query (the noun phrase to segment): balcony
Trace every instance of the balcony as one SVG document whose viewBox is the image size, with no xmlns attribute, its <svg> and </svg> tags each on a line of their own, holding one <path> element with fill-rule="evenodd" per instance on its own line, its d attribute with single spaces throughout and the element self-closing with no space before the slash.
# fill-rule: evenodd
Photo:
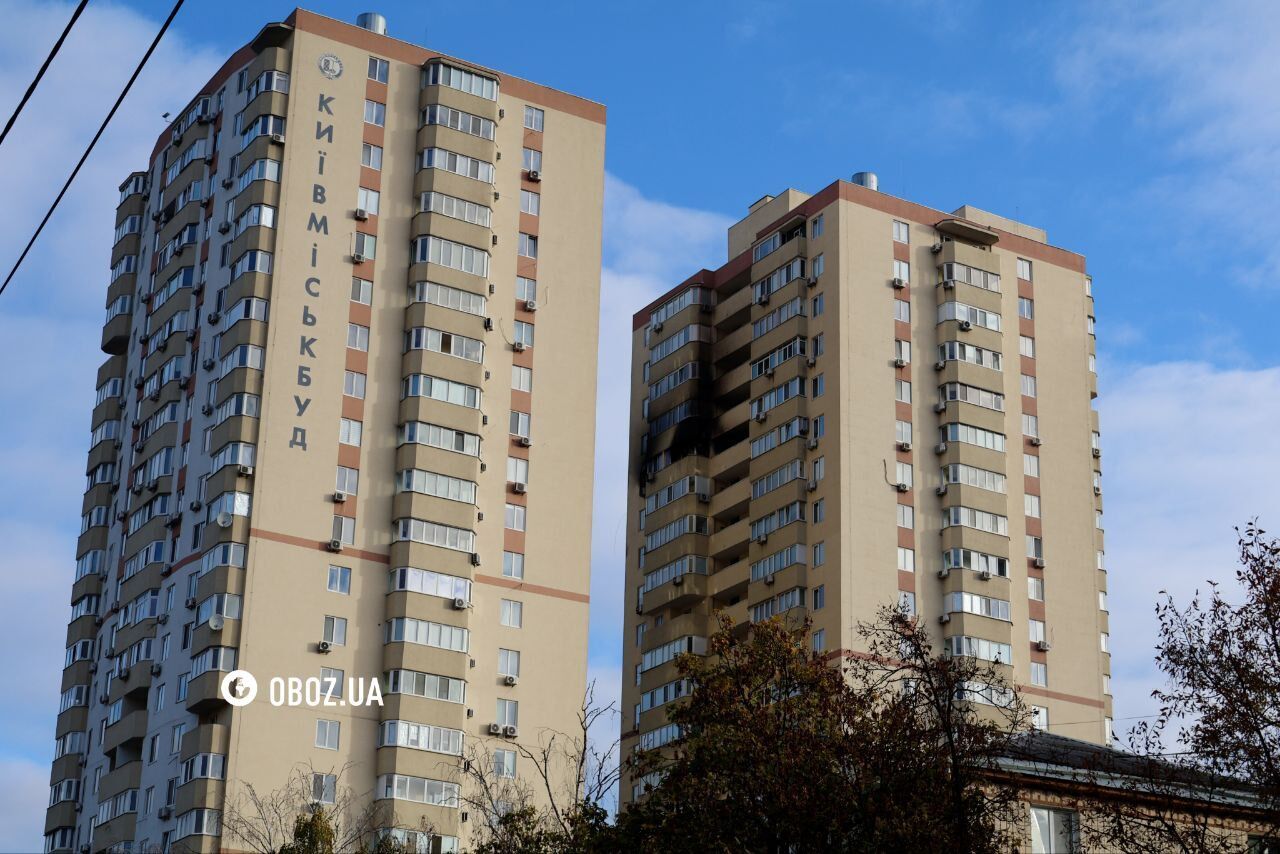
<svg viewBox="0 0 1280 854">
<path fill-rule="evenodd" d="M 101 348 L 103 352 L 112 355 L 124 354 L 127 349 L 130 336 L 131 313 L 126 312 L 117 315 L 106 322 L 103 328 L 101 342 Z"/>
<path fill-rule="evenodd" d="M 644 614 L 651 615 L 667 609 L 678 609 L 689 608 L 707 598 L 708 576 L 696 573 L 685 573 L 643 594 L 642 607 Z"/>
<path fill-rule="evenodd" d="M 744 518 L 711 535 L 709 542 L 709 556 L 717 560 L 731 560 L 746 554 L 750 529 L 750 523 L 748 519 Z"/>
<path fill-rule="evenodd" d="M 715 492 L 711 498 L 709 515 L 718 520 L 737 518 L 746 513 L 751 497 L 750 481 L 746 477 Z"/>
</svg>

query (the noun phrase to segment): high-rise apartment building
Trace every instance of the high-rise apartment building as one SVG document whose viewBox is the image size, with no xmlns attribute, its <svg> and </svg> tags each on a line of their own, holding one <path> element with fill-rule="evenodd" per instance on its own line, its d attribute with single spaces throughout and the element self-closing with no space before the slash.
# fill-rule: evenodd
<svg viewBox="0 0 1280 854">
<path fill-rule="evenodd" d="M 859 650 L 856 626 L 894 602 L 923 620 L 944 651 L 1006 664 L 1042 729 L 1097 742 L 1109 734 L 1111 708 L 1096 391 L 1093 301 L 1083 256 L 1049 245 L 1044 231 L 965 206 L 949 214 L 879 193 L 873 177 L 860 172 L 856 183 L 836 182 L 812 196 L 792 190 L 758 200 L 728 234 L 728 263 L 698 272 L 634 316 L 623 749 L 660 747 L 679 735 L 665 712 L 687 692 L 672 661 L 680 652 L 702 653 L 721 609 L 739 623 L 785 614 L 812 618 L 814 647 L 835 657 Z M 635 796 L 631 781 L 623 780 L 623 801 Z"/>
<path fill-rule="evenodd" d="M 121 185 L 89 456 L 46 826 L 49 851 L 248 850 L 222 819 L 252 785 L 260 795 L 282 790 L 300 773 L 316 802 L 331 803 L 348 791 L 416 851 L 453 851 L 467 838 L 462 763 L 480 745 L 501 775 L 524 774 L 513 747 L 543 730 L 573 728 L 585 682 L 605 110 L 597 104 L 390 38 L 379 15 L 352 26 L 299 10 L 234 53 L 157 141 L 150 163 Z M 219 690 L 227 671 L 249 670 L 260 688 L 255 701 L 233 707 Z M 275 678 L 313 680 L 294 706 Z M 316 686 L 334 689 L 330 703 L 314 707 Z M 376 679 L 384 705 L 368 704 Z"/>
</svg>

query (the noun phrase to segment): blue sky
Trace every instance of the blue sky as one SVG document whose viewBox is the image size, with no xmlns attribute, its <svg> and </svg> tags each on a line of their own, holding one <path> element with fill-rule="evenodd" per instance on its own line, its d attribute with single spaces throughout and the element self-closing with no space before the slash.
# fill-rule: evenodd
<svg viewBox="0 0 1280 854">
<path fill-rule="evenodd" d="M 624 375 L 629 314 L 694 269 L 723 261 L 725 227 L 760 195 L 790 186 L 812 191 L 862 168 L 879 172 L 883 191 L 948 210 L 967 203 L 1047 228 L 1051 241 L 1087 255 L 1096 293 L 1117 719 L 1150 713 L 1152 601 L 1161 588 L 1185 595 L 1206 578 L 1230 576 L 1234 526 L 1254 514 L 1275 525 L 1280 373 L 1270 342 L 1276 324 L 1280 155 L 1280 7 L 1266 2 L 1105 4 L 931 3 L 918 0 L 790 3 L 473 3 L 381 2 L 393 35 L 605 102 L 609 109 L 601 370 L 606 378 Z M 165 111 L 177 111 L 226 55 L 293 7 L 282 4 L 192 0 L 19 277 L 0 301 L 0 397 L 11 414 L 0 422 L 0 457 L 11 486 L 0 508 L 8 594 L 0 604 L 0 634 L 9 684 L 31 685 L 30 702 L 6 703 L 0 735 L 0 848 L 29 847 L 42 819 L 93 383 L 117 183 L 149 153 Z M 0 154 L 0 261 L 8 265 L 41 212 L 167 10 L 168 2 L 106 3 L 94 2 Z M 601 384 L 593 573 L 592 668 L 607 696 L 618 691 L 626 390 Z M 71 11 L 66 4 L 0 0 L 0 113 L 6 115 Z M 308 8 L 346 20 L 364 8 L 321 1 Z"/>
</svg>

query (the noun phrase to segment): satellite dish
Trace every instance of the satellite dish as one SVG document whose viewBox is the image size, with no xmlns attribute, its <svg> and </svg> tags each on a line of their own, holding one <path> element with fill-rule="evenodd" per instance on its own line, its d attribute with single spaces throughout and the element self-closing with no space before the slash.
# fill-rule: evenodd
<svg viewBox="0 0 1280 854">
<path fill-rule="evenodd" d="M 208 623 L 210 630 L 215 631 L 220 631 L 224 625 L 224 617 L 219 614 L 214 614 L 209 618 Z"/>
<path fill-rule="evenodd" d="M 233 515 L 226 511 L 220 511 L 215 520 L 217 525 L 223 528 L 228 528 L 232 526 L 233 522 Z"/>
</svg>

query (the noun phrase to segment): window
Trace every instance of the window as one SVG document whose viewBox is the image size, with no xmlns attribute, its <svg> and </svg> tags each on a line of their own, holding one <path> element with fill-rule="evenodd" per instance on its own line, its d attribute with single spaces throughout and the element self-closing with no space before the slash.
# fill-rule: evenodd
<svg viewBox="0 0 1280 854">
<path fill-rule="evenodd" d="M 910 488 L 913 484 L 913 468 L 912 464 L 904 462 L 897 462 L 895 474 L 897 479 L 896 483 L 904 484 Z"/>
<path fill-rule="evenodd" d="M 544 111 L 538 108 L 526 105 L 524 109 L 524 127 L 528 129 L 540 132 L 544 130 Z"/>
<path fill-rule="evenodd" d="M 825 555 L 826 553 L 825 542 L 818 542 L 813 547 L 813 566 L 816 567 L 822 566 L 825 562 Z"/>
<path fill-rule="evenodd" d="M 904 282 L 910 282 L 910 266 L 908 262 L 898 260 L 894 260 L 893 265 L 893 278 L 900 279 Z"/>
<path fill-rule="evenodd" d="M 1047 708 L 1034 705 L 1030 707 L 1031 715 L 1031 725 L 1038 730 L 1048 730 L 1049 725 Z"/>
<path fill-rule="evenodd" d="M 536 236 L 521 232 L 519 235 L 518 246 L 518 255 L 536 259 L 538 256 L 538 239 Z"/>
<path fill-rule="evenodd" d="M 910 243 L 909 230 L 909 224 L 905 222 L 894 220 L 892 227 L 892 234 L 894 242 L 906 243 Z"/>
<path fill-rule="evenodd" d="M 817 501 L 813 502 L 812 511 L 812 523 L 819 523 L 825 520 L 825 499 L 820 499 Z"/>
<path fill-rule="evenodd" d="M 1022 431 L 1023 435 L 1033 437 L 1038 436 L 1038 417 L 1034 415 L 1022 414 Z"/>
<path fill-rule="evenodd" d="M 504 726 L 518 726 L 518 702 L 514 700 L 499 698 L 496 704 L 496 722 Z"/>
<path fill-rule="evenodd" d="M 1030 281 L 1032 280 L 1032 262 L 1026 259 L 1017 258 L 1017 278 Z"/>
<path fill-rule="evenodd" d="M 345 645 L 346 641 L 347 623 L 347 619 L 328 615 L 324 618 L 323 640 L 335 645 Z"/>
<path fill-rule="evenodd" d="M 336 774 L 318 773 L 312 773 L 312 797 L 313 801 L 324 804 L 335 804 L 337 798 L 336 793 L 337 779 Z"/>
<path fill-rule="evenodd" d="M 356 232 L 354 236 L 353 255 L 361 256 L 366 259 L 372 259 L 376 258 L 376 236 L 360 232 Z"/>
<path fill-rule="evenodd" d="M 1109 653 L 1109 633 L 1100 633 L 1100 650 L 1105 653 Z"/>
<path fill-rule="evenodd" d="M 1036 377 L 1023 374 L 1021 376 L 1021 391 L 1022 395 L 1033 398 L 1037 397 L 1037 386 Z"/>
<path fill-rule="evenodd" d="M 1033 643 L 1038 643 L 1046 640 L 1045 622 L 1039 620 L 1031 619 L 1028 622 L 1029 640 Z"/>
<path fill-rule="evenodd" d="M 356 469 L 342 466 L 338 466 L 336 477 L 336 491 L 352 495 L 358 494 L 358 489 L 359 471 Z"/>
<path fill-rule="evenodd" d="M 825 585 L 819 585 L 812 590 L 812 610 L 816 611 L 822 609 L 825 605 Z"/>
<path fill-rule="evenodd" d="M 348 323 L 348 330 L 347 347 L 351 349 L 367 352 L 369 347 L 369 328 L 353 323 Z"/>
<path fill-rule="evenodd" d="M 518 320 L 513 322 L 513 335 L 515 343 L 522 344 L 527 347 L 532 347 L 534 343 L 534 324 Z"/>
<path fill-rule="evenodd" d="M 322 749 L 333 750 L 339 750 L 339 742 L 340 722 L 331 720 L 317 720 L 315 740 L 315 746 Z"/>
<path fill-rule="evenodd" d="M 329 565 L 328 572 L 327 591 L 343 594 L 349 594 L 350 590 L 351 569 L 348 567 Z"/>
<path fill-rule="evenodd" d="M 513 483 L 528 484 L 529 460 L 512 457 L 508 457 L 507 466 L 507 478 L 508 482 Z"/>
<path fill-rule="evenodd" d="M 521 531 L 526 531 L 526 509 L 524 506 L 506 503 L 505 521 L 504 525 L 506 529 Z"/>
<path fill-rule="evenodd" d="M 340 434 L 339 443 L 359 447 L 361 443 L 362 433 L 362 422 L 344 418 L 340 419 Z"/>
<path fill-rule="evenodd" d="M 894 316 L 895 320 L 909 323 L 911 318 L 910 303 L 904 300 L 899 300 L 895 299 L 894 304 Z"/>
<path fill-rule="evenodd" d="M 364 123 L 371 124 L 377 126 L 385 126 L 385 113 L 386 109 L 385 104 L 369 100 L 365 100 L 364 107 Z"/>
<path fill-rule="evenodd" d="M 517 300 L 522 301 L 536 300 L 537 294 L 537 284 L 535 280 L 521 276 L 517 276 L 516 281 L 515 295 Z"/>
<path fill-rule="evenodd" d="M 495 777 L 502 779 L 510 779 L 515 778 L 516 774 L 515 766 L 516 764 L 516 755 L 515 751 L 506 749 L 495 749 L 493 753 L 493 772 Z"/>
<path fill-rule="evenodd" d="M 818 630 L 813 633 L 811 638 L 813 651 L 820 652 L 825 649 L 825 630 Z"/>
<path fill-rule="evenodd" d="M 372 296 L 372 281 L 357 278 L 352 278 L 351 301 L 362 304 L 370 304 Z"/>
<path fill-rule="evenodd" d="M 388 61 L 374 57 L 369 57 L 368 62 L 368 79 L 384 84 L 388 82 L 389 66 Z"/>
<path fill-rule="evenodd" d="M 915 552 L 912 548 L 897 547 L 897 569 L 900 571 L 911 572 L 915 572 Z"/>
<path fill-rule="evenodd" d="M 895 358 L 907 363 L 911 362 L 911 345 L 909 341 L 899 339 L 895 339 Z"/>
<path fill-rule="evenodd" d="M 825 294 L 819 294 L 811 300 L 811 313 L 814 318 L 820 316 L 824 313 L 825 307 Z"/>
<path fill-rule="evenodd" d="M 1020 317 L 1029 320 L 1034 319 L 1034 305 L 1033 300 L 1026 298 L 1020 297 L 1018 301 L 1018 312 Z"/>
<path fill-rule="evenodd" d="M 442 85 L 494 101 L 498 100 L 498 84 L 496 80 L 471 71 L 464 70 L 436 60 L 427 66 L 423 73 L 423 86 Z"/>
<path fill-rule="evenodd" d="M 498 674 L 505 676 L 519 676 L 520 672 L 520 651 L 500 648 L 499 653 Z"/>
<path fill-rule="evenodd" d="M 510 412 L 509 429 L 509 433 L 518 437 L 530 437 L 530 417 L 529 413 L 512 410 Z"/>
<path fill-rule="evenodd" d="M 524 577 L 525 556 L 521 553 L 509 552 L 504 552 L 502 573 L 504 577 L 520 579 Z"/>
<path fill-rule="evenodd" d="M 911 403 L 911 382 L 904 380 L 895 380 L 895 398 L 898 402 Z"/>
<path fill-rule="evenodd" d="M 379 213 L 380 194 L 377 190 L 361 187 L 358 190 L 356 207 L 361 209 L 370 214 L 375 215 Z"/>
<path fill-rule="evenodd" d="M 523 607 L 521 602 L 513 600 L 502 599 L 500 603 L 500 624 L 504 626 L 518 628 L 522 627 L 522 613 Z"/>
<path fill-rule="evenodd" d="M 354 543 L 354 534 L 355 520 L 350 517 L 335 515 L 333 518 L 332 531 L 332 539 L 339 541 L 341 543 L 349 545 Z"/>
<path fill-rule="evenodd" d="M 534 149 L 524 148 L 522 166 L 525 171 L 530 172 L 540 172 L 542 168 L 542 152 Z"/>
<path fill-rule="evenodd" d="M 895 441 L 908 443 L 912 441 L 912 424 L 908 421 L 897 420 L 895 423 Z"/>
<path fill-rule="evenodd" d="M 815 398 L 823 396 L 825 392 L 825 374 L 820 374 L 816 377 L 812 381 L 811 397 Z"/>
<path fill-rule="evenodd" d="M 381 170 L 383 151 L 382 147 L 374 145 L 365 142 L 362 147 L 361 162 L 362 166 L 377 170 Z"/>
<path fill-rule="evenodd" d="M 1028 455 L 1023 456 L 1023 461 L 1024 475 L 1031 477 L 1040 477 L 1040 463 L 1038 455 Z"/>
<path fill-rule="evenodd" d="M 350 371 L 346 371 L 344 377 L 344 395 L 360 399 L 365 398 L 366 382 L 366 374 Z"/>
<path fill-rule="evenodd" d="M 812 220 L 810 232 L 811 237 L 815 238 L 821 236 L 824 232 L 824 214 L 820 214 Z"/>
<path fill-rule="evenodd" d="M 1043 558 L 1043 550 L 1042 541 L 1040 537 L 1028 535 L 1026 538 L 1026 545 L 1027 557 L 1032 558 Z"/>
<path fill-rule="evenodd" d="M 522 367 L 513 365 L 511 382 L 512 390 L 531 392 L 532 376 L 532 372 L 530 368 Z"/>
<path fill-rule="evenodd" d="M 914 528 L 914 508 L 910 505 L 897 504 L 897 521 L 898 527 L 907 528 Z"/>
</svg>

